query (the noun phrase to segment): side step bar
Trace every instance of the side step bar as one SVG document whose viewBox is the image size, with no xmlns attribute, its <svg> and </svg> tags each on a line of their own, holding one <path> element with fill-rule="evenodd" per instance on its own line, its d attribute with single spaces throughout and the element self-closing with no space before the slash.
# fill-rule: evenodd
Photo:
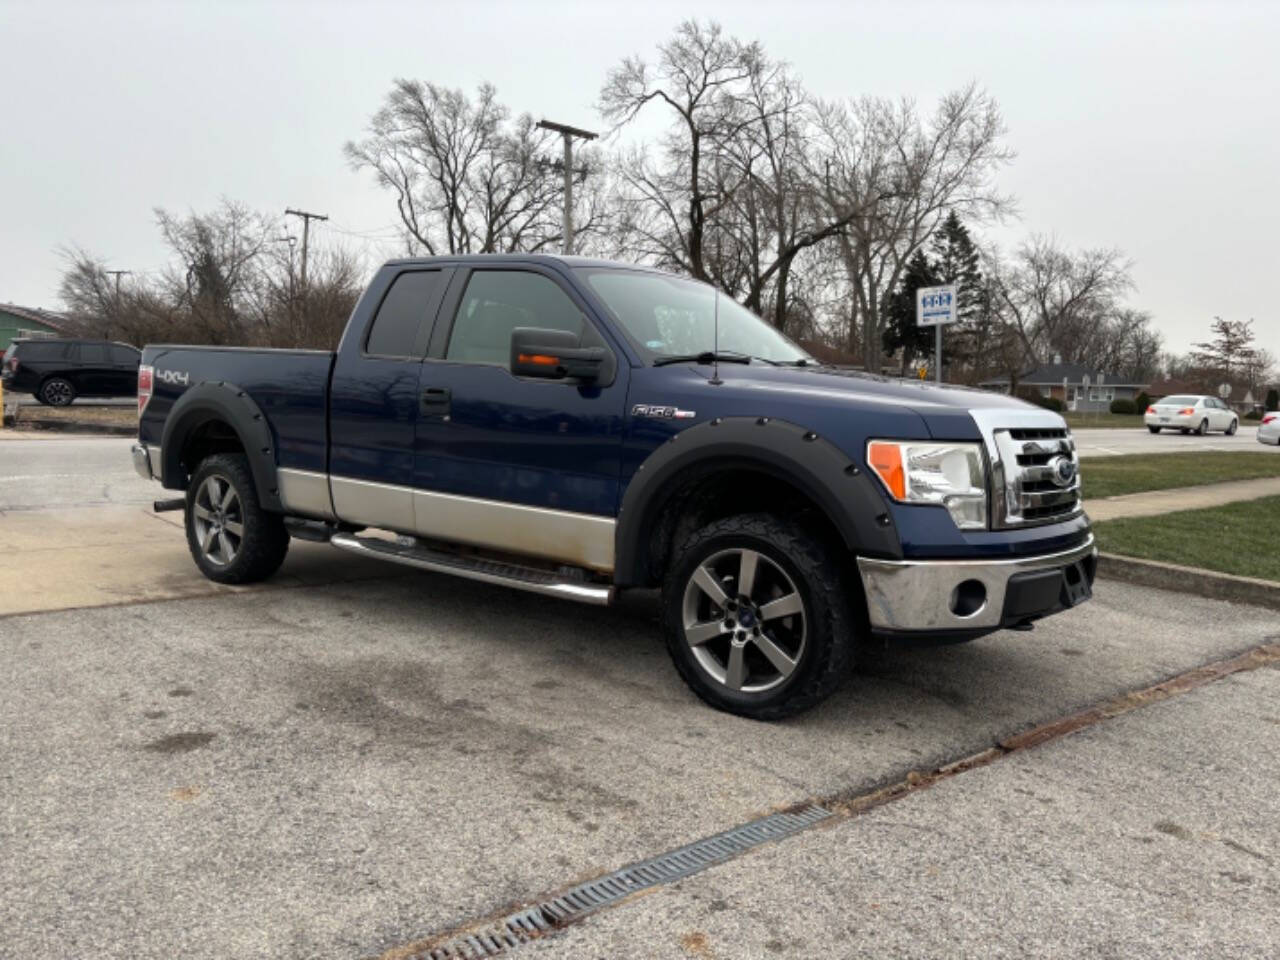
<svg viewBox="0 0 1280 960">
<path fill-rule="evenodd" d="M 419 546 L 403 546 L 395 542 L 337 532 L 328 540 L 333 546 L 359 554 L 396 562 L 435 572 L 450 574 L 474 580 L 596 605 L 608 605 L 615 594 L 612 586 L 576 582 L 558 577 L 552 572 L 494 560 L 460 556 Z"/>
</svg>

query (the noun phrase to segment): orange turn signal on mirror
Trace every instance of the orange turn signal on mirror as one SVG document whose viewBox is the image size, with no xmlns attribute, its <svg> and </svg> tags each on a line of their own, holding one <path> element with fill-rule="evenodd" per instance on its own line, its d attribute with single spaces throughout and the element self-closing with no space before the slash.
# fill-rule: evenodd
<svg viewBox="0 0 1280 960">
<path fill-rule="evenodd" d="M 538 354 L 519 354 L 518 359 L 520 363 L 527 363 L 536 365 L 557 366 L 560 364 L 560 359 L 554 356 Z"/>
<path fill-rule="evenodd" d="M 893 496 L 899 500 L 905 500 L 906 496 L 905 474 L 900 446 L 896 443 L 872 441 L 868 445 L 868 462 Z"/>
</svg>

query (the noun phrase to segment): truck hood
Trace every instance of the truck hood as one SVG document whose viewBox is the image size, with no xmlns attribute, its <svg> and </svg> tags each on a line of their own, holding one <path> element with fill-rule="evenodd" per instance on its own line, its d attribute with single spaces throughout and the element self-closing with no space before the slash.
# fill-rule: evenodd
<svg viewBox="0 0 1280 960">
<path fill-rule="evenodd" d="M 917 425 L 911 432 L 936 439 L 965 440 L 989 439 L 991 426 L 1065 427 L 1065 421 L 1055 413 L 1009 396 L 962 386 L 893 378 L 830 367 L 773 367 L 754 362 L 750 365 L 720 364 L 719 373 L 726 398 L 732 397 L 742 407 L 784 416 L 801 411 L 825 416 L 837 411 L 866 414 L 886 427 L 885 435 L 906 435 L 887 431 L 891 422 L 895 430 L 910 430 L 909 422 Z M 702 365 L 690 368 L 690 373 L 704 381 L 712 377 L 711 367 Z"/>
</svg>

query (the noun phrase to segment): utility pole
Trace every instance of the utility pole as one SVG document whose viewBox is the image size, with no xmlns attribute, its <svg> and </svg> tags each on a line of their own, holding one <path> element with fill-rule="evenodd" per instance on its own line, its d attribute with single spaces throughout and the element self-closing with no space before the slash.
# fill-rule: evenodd
<svg viewBox="0 0 1280 960">
<path fill-rule="evenodd" d="M 286 216 L 293 215 L 303 219 L 303 230 L 301 260 L 301 272 L 300 285 L 305 297 L 307 286 L 307 270 L 309 226 L 311 220 L 327 221 L 328 216 L 287 208 L 285 212 Z"/>
<path fill-rule="evenodd" d="M 572 207 L 572 179 L 574 172 L 572 161 L 572 143 L 575 138 L 589 141 L 598 138 L 596 133 L 566 125 L 544 120 L 539 120 L 537 127 L 560 133 L 563 138 L 564 207 L 562 224 L 563 242 L 563 254 L 568 255 L 573 252 L 574 233 Z"/>
</svg>

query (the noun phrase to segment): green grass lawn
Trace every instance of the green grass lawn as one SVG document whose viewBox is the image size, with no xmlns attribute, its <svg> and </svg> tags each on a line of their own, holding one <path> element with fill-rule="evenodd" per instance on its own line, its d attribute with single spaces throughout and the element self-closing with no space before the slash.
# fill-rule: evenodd
<svg viewBox="0 0 1280 960">
<path fill-rule="evenodd" d="M 1228 481 L 1280 476 L 1280 455 L 1261 452 L 1198 452 L 1159 454 L 1142 454 L 1108 457 L 1086 457 L 1081 459 L 1081 472 L 1086 500 L 1125 494 Z"/>
<path fill-rule="evenodd" d="M 1120 519 L 1098 523 L 1093 527 L 1100 551 L 1209 569 L 1231 574 L 1280 581 L 1280 495 L 1256 500 L 1239 502 L 1208 509 L 1186 511 L 1150 517 Z"/>
<path fill-rule="evenodd" d="M 1063 414 L 1067 423 L 1073 430 L 1099 428 L 1116 428 L 1145 429 L 1142 413 L 1133 415 L 1104 413 L 1068 413 Z"/>
</svg>

